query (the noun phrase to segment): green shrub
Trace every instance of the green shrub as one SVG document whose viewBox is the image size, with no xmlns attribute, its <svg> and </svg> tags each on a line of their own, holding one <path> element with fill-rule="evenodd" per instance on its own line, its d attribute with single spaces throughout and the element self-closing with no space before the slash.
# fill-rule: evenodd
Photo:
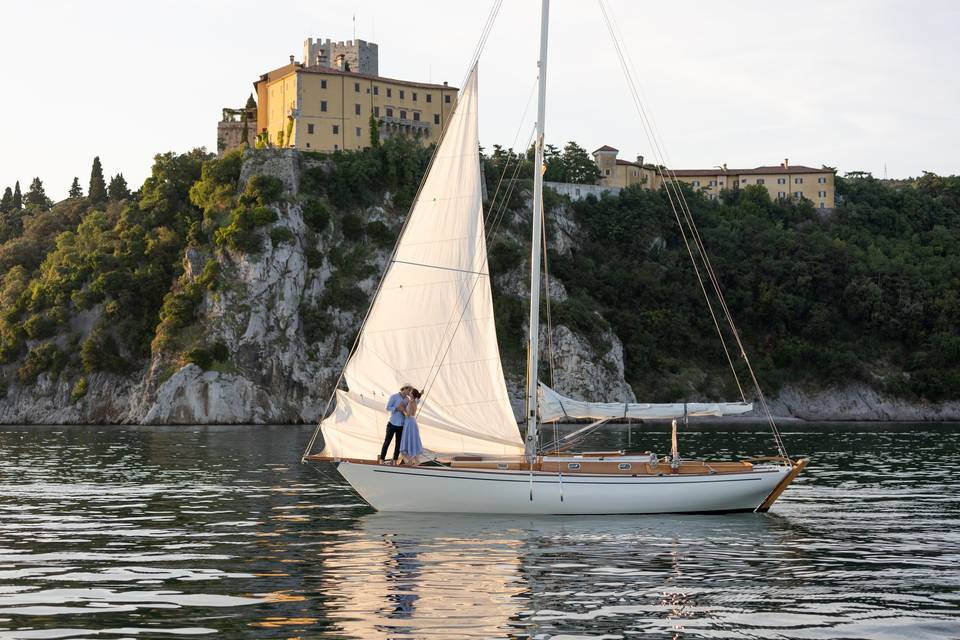
<svg viewBox="0 0 960 640">
<path fill-rule="evenodd" d="M 214 235 L 215 243 L 220 246 L 227 245 L 230 249 L 254 254 L 262 249 L 262 242 L 256 233 L 256 228 L 275 222 L 279 218 L 273 209 L 262 206 L 251 208 L 241 206 L 234 209 L 231 222 L 227 227 L 217 230 Z"/>
<path fill-rule="evenodd" d="M 322 233 L 329 223 L 330 215 L 326 206 L 319 200 L 311 198 L 305 201 L 303 205 L 303 213 L 304 221 L 310 230 L 316 233 Z"/>
<path fill-rule="evenodd" d="M 84 372 L 91 373 L 98 371 L 105 371 L 117 373 L 123 373 L 126 369 L 126 361 L 122 358 L 115 338 L 98 323 L 83 342 L 80 349 L 81 365 Z"/>
<path fill-rule="evenodd" d="M 206 371 L 214 367 L 215 363 L 228 361 L 229 357 L 229 351 L 226 345 L 222 342 L 218 341 L 208 348 L 196 347 L 189 350 L 184 354 L 184 359 L 188 362 L 192 363 Z"/>
<path fill-rule="evenodd" d="M 216 260 L 210 259 L 205 264 L 203 272 L 197 280 L 198 285 L 209 290 L 216 290 L 218 287 L 218 279 L 220 272 L 220 264 Z"/>
<path fill-rule="evenodd" d="M 246 187 L 240 198 L 240 204 L 247 206 L 257 205 L 261 207 L 275 202 L 279 200 L 283 192 L 283 182 L 279 179 L 275 177 L 261 174 L 252 176 L 248 179 Z"/>
<path fill-rule="evenodd" d="M 294 238 L 293 232 L 288 227 L 277 227 L 271 230 L 270 235 L 271 241 L 274 246 L 277 246 L 286 242 L 292 242 Z"/>
<path fill-rule="evenodd" d="M 319 250 L 312 246 L 308 246 L 304 251 L 308 268 L 313 269 L 319 268 L 323 265 L 324 256 Z"/>
<path fill-rule="evenodd" d="M 83 397 L 85 396 L 88 390 L 88 383 L 86 377 L 80 377 L 73 387 L 70 396 L 71 403 L 75 403 Z"/>
<path fill-rule="evenodd" d="M 54 319 L 47 315 L 43 314 L 36 314 L 27 319 L 23 324 L 23 329 L 27 337 L 35 340 L 48 338 L 55 334 L 58 324 Z"/>
<path fill-rule="evenodd" d="M 33 384 L 41 373 L 48 372 L 52 378 L 57 378 L 67 362 L 67 357 L 54 343 L 44 343 L 31 348 L 25 360 L 18 370 L 18 377 L 23 384 Z"/>
<path fill-rule="evenodd" d="M 341 224 L 341 229 L 345 239 L 356 242 L 362 240 L 364 235 L 364 224 L 362 219 L 358 215 L 351 213 L 347 213 L 342 217 Z"/>
<path fill-rule="evenodd" d="M 376 244 L 382 247 L 387 247 L 392 246 L 395 241 L 395 236 L 388 226 L 383 221 L 373 221 L 367 224 L 366 229 L 367 237 Z"/>
<path fill-rule="evenodd" d="M 488 259 L 489 271 L 494 274 L 499 275 L 507 273 L 520 266 L 523 261 L 523 252 L 519 244 L 513 240 L 504 239 L 495 242 L 488 250 Z"/>
</svg>

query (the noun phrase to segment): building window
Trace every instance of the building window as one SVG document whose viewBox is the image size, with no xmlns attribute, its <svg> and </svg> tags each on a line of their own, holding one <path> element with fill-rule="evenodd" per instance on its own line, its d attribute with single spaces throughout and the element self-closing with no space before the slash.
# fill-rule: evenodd
<svg viewBox="0 0 960 640">
<path fill-rule="evenodd" d="M 379 86 L 375 85 L 373 87 L 373 94 L 375 95 L 379 95 Z"/>
<path fill-rule="evenodd" d="M 824 209 L 825 209 L 825 204 L 824 202 L 820 202 L 819 204 L 819 208 Z"/>
<path fill-rule="evenodd" d="M 355 114 L 357 115 L 361 115 L 361 105 L 359 104 L 355 104 Z"/>
<path fill-rule="evenodd" d="M 327 81 L 325 80 L 321 80 L 321 89 L 326 89 L 327 87 Z"/>
<path fill-rule="evenodd" d="M 374 117 L 375 117 L 379 118 L 380 114 L 380 110 L 379 106 L 374 106 Z"/>
<path fill-rule="evenodd" d="M 310 134 L 314 134 L 314 124 L 311 123 L 307 125 L 307 133 Z"/>
<path fill-rule="evenodd" d="M 386 107 L 386 116 L 392 118 L 393 116 L 393 108 L 391 107 Z"/>
<path fill-rule="evenodd" d="M 428 93 L 427 95 L 426 93 L 426 101 L 427 103 L 431 103 L 432 101 L 432 94 Z"/>
<path fill-rule="evenodd" d="M 724 186 L 724 182 L 722 179 L 720 182 L 719 180 L 719 185 L 722 186 Z"/>
<path fill-rule="evenodd" d="M 405 98 L 405 92 L 404 90 L 400 90 L 399 92 L 399 96 L 401 100 Z"/>
<path fill-rule="evenodd" d="M 794 192 L 793 195 L 796 199 L 801 199 L 803 196 L 801 192 Z"/>
<path fill-rule="evenodd" d="M 604 175 L 607 176 L 611 175 L 610 174 L 610 169 L 605 169 L 604 171 Z"/>
<path fill-rule="evenodd" d="M 444 96 L 444 102 L 448 104 L 451 102 L 451 96 L 448 94 Z"/>
<path fill-rule="evenodd" d="M 794 180 L 794 184 L 802 184 L 803 182 L 803 178 L 801 177 L 795 177 Z"/>
<path fill-rule="evenodd" d="M 824 177 L 819 177 L 818 179 L 818 183 L 821 184 L 825 184 L 827 181 L 828 180 Z"/>
<path fill-rule="evenodd" d="M 709 186 L 711 187 L 715 187 L 716 185 L 716 180 L 710 180 L 709 182 Z M 635 175 L 636 175 L 635 171 L 634 174 Z"/>
<path fill-rule="evenodd" d="M 309 142 L 307 142 L 306 145 L 307 148 L 311 148 L 309 147 L 311 146 Z"/>
<path fill-rule="evenodd" d="M 401 110 L 400 113 L 400 118 L 401 120 L 405 120 L 407 117 L 407 113 L 405 110 Z"/>
<path fill-rule="evenodd" d="M 743 178 L 740 180 L 741 184 L 745 184 L 747 183 L 747 179 L 745 178 Z"/>
<path fill-rule="evenodd" d="M 392 97 L 392 88 L 387 88 L 386 91 L 386 96 L 388 97 Z"/>
<path fill-rule="evenodd" d="M 360 84 L 361 83 L 357 82 L 355 84 L 355 92 L 360 92 Z"/>
<path fill-rule="evenodd" d="M 691 184 L 692 184 L 693 187 L 698 188 L 700 187 L 700 181 L 698 180 L 693 180 Z"/>
<path fill-rule="evenodd" d="M 332 125 L 332 132 L 334 135 L 338 135 L 339 133 L 339 125 L 335 125 Z"/>
<path fill-rule="evenodd" d="M 765 179 L 761 178 L 759 178 L 756 180 L 756 184 L 760 185 L 764 185 L 765 183 Z"/>
<path fill-rule="evenodd" d="M 417 94 L 416 92 L 412 92 L 412 101 L 417 101 Z"/>
<path fill-rule="evenodd" d="M 819 197 L 824 198 L 827 196 L 826 191 L 819 191 L 818 193 Z"/>
<path fill-rule="evenodd" d="M 434 114 L 434 123 L 435 125 L 439 125 L 440 123 L 440 115 L 438 114 Z"/>
<path fill-rule="evenodd" d="M 786 184 L 786 179 L 781 177 L 777 179 L 777 184 Z"/>
<path fill-rule="evenodd" d="M 779 192 L 778 193 L 778 198 L 781 199 L 785 198 L 786 195 L 785 192 L 781 191 Z"/>
<path fill-rule="evenodd" d="M 362 131 L 360 127 L 356 127 L 355 132 L 357 137 L 361 137 L 362 135 Z"/>
<path fill-rule="evenodd" d="M 334 149 L 335 151 L 339 149 L 339 146 L 336 144 L 334 144 Z"/>
<path fill-rule="evenodd" d="M 413 120 L 416 121 L 420 121 L 420 112 L 413 112 Z"/>
<path fill-rule="evenodd" d="M 321 101 L 320 106 L 320 111 L 323 112 L 327 112 L 327 101 Z"/>
</svg>

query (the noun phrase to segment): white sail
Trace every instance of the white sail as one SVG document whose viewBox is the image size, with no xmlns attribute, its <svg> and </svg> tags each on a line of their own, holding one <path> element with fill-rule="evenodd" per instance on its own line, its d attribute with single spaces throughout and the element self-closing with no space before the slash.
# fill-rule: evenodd
<svg viewBox="0 0 960 640">
<path fill-rule="evenodd" d="M 406 382 L 426 392 L 418 418 L 424 448 L 436 453 L 522 454 L 523 445 L 508 397 L 499 355 L 487 263 L 482 205 L 477 112 L 477 71 L 475 67 L 465 84 L 427 176 L 352 355 L 344 371 L 348 391 L 337 391 L 337 410 L 321 424 L 325 443 L 324 456 L 370 459 L 378 454 L 388 416 L 385 407 L 388 397 Z"/>
<path fill-rule="evenodd" d="M 652 403 L 612 403 L 579 401 L 563 396 L 541 382 L 539 388 L 539 408 L 541 420 L 545 422 L 567 419 L 610 419 L 623 418 L 646 419 L 669 419 L 687 416 L 691 417 L 737 415 L 751 411 L 753 407 L 752 403 L 739 402 L 729 403 L 716 402 L 712 403 L 697 402 L 656 404 Z"/>
</svg>

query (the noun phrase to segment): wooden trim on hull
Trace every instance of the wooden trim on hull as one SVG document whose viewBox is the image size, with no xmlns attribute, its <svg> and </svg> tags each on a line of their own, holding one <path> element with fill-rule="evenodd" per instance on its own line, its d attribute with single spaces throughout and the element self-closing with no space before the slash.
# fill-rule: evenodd
<svg viewBox="0 0 960 640">
<path fill-rule="evenodd" d="M 809 462 L 809 458 L 804 458 L 795 462 L 791 471 L 755 511 L 760 512 L 767 512 L 773 504 L 798 475 L 805 469 Z"/>
</svg>

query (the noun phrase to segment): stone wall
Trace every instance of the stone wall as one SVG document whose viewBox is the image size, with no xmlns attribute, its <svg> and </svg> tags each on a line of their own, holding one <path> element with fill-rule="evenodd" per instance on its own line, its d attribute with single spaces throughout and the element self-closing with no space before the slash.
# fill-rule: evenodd
<svg viewBox="0 0 960 640">
<path fill-rule="evenodd" d="M 567 196 L 574 201 L 578 201 L 583 199 L 590 195 L 600 198 L 605 193 L 616 195 L 622 190 L 618 187 L 613 187 L 597 185 L 551 182 L 546 182 L 543 184 L 561 195 Z"/>
</svg>

